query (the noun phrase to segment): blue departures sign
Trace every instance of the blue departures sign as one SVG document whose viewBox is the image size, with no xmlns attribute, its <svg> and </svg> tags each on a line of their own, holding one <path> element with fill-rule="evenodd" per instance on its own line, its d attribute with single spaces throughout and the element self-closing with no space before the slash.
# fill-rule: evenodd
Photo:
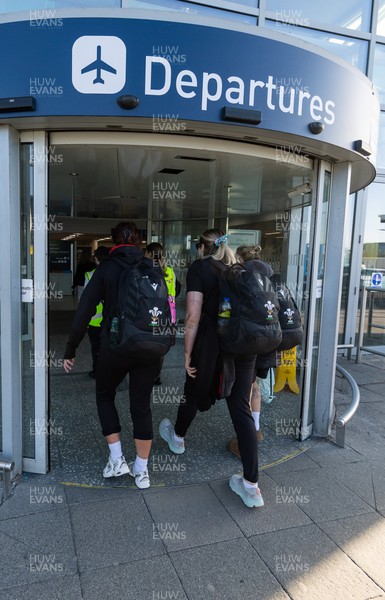
<svg viewBox="0 0 385 600">
<path fill-rule="evenodd" d="M 344 66 L 308 50 L 265 37 L 217 28 L 171 22 L 132 19 L 96 18 L 59 19 L 50 26 L 38 27 L 33 21 L 15 22 L 0 25 L 0 51 L 3 58 L 0 69 L 0 98 L 31 96 L 36 98 L 36 116 L 63 115 L 83 115 L 151 117 L 172 114 L 180 120 L 185 119 L 223 123 L 221 115 L 224 106 L 261 111 L 262 119 L 259 128 L 290 133 L 314 138 L 307 128 L 310 122 L 322 122 L 326 128 L 316 139 L 353 150 L 355 140 L 361 140 L 370 145 L 379 108 L 369 80 L 348 65 Z M 139 106 L 129 113 L 119 107 L 116 101 L 120 95 L 134 95 L 140 99 Z M 25 113 L 12 112 L 12 116 L 25 116 Z M 9 117 L 8 113 L 1 113 L 0 118 Z"/>
</svg>

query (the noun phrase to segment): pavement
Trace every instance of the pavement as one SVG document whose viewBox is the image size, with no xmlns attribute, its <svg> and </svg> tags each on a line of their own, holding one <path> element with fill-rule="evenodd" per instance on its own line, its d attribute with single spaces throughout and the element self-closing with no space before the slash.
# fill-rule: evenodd
<svg viewBox="0 0 385 600">
<path fill-rule="evenodd" d="M 269 462 L 268 447 L 274 438 L 269 431 L 261 446 L 265 453 L 259 484 L 265 503 L 263 508 L 248 509 L 229 488 L 226 468 L 240 473 L 240 463 L 233 457 L 228 462 L 228 453 L 221 429 L 225 416 L 207 417 L 207 435 L 216 445 L 219 437 L 222 441 L 214 461 L 209 448 L 194 461 L 195 443 L 186 444 L 186 462 L 173 463 L 164 447 L 158 446 L 158 473 L 151 488 L 142 492 L 132 485 L 132 481 L 105 485 L 87 477 L 76 479 L 74 472 L 82 472 L 85 459 L 84 448 L 60 445 L 60 434 L 56 434 L 50 473 L 45 476 L 26 474 L 15 483 L 12 495 L 0 508 L 0 600 L 126 600 L 190 599 L 257 600 L 371 600 L 385 598 L 385 359 L 365 354 L 361 366 L 342 358 L 338 361 L 356 378 L 362 397 L 358 411 L 347 427 L 345 448 L 339 448 L 330 440 L 311 439 L 302 445 L 292 438 L 283 455 Z M 337 376 L 335 399 L 338 414 L 350 400 L 350 389 Z M 63 389 L 63 381 L 80 389 L 80 373 L 65 381 L 58 373 L 58 389 Z M 221 460 L 227 464 L 216 473 L 198 465 Z M 185 473 L 195 468 L 195 476 L 183 478 L 183 464 Z M 69 404 L 74 420 L 82 416 Z M 267 416 L 263 428 L 268 430 L 271 422 Z M 95 442 L 85 435 L 84 445 Z M 70 472 L 65 469 L 68 460 L 72 464 Z M 96 461 L 105 462 L 105 453 Z"/>
</svg>

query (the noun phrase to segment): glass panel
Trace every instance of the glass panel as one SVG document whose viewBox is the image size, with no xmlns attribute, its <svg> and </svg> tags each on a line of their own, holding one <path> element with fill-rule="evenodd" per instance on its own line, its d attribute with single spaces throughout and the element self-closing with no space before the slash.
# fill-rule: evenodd
<svg viewBox="0 0 385 600">
<path fill-rule="evenodd" d="M 374 273 L 380 273 L 382 281 L 379 287 L 383 292 L 368 293 L 368 303 L 367 307 L 369 312 L 365 321 L 363 346 L 382 346 L 381 351 L 384 351 L 385 339 L 385 229 L 385 183 L 374 183 L 368 189 L 368 194 L 365 227 L 362 264 L 361 281 L 362 285 L 369 287 L 372 285 L 372 278 Z"/>
<path fill-rule="evenodd" d="M 378 23 L 377 21 L 377 34 L 383 36 L 385 36 L 385 0 L 379 0 Z"/>
<path fill-rule="evenodd" d="M 381 104 L 385 104 L 385 45 L 381 44 L 376 44 L 374 61 L 373 76 L 373 81 L 376 86 L 380 96 L 380 100 Z"/>
<path fill-rule="evenodd" d="M 376 165 L 377 169 L 385 169 L 385 112 L 381 112 L 380 119 L 379 137 L 378 141 L 377 158 Z"/>
<path fill-rule="evenodd" d="M 129 0 L 122 3 L 126 7 L 131 8 L 157 10 L 173 10 L 193 15 L 205 15 L 222 19 L 233 20 L 247 24 L 256 25 L 256 17 L 246 15 L 238 13 L 193 3 L 177 0 Z M 246 0 L 245 2 L 241 1 L 236 3 L 249 6 L 256 7 L 256 3 L 255 0 Z"/>
<path fill-rule="evenodd" d="M 34 327 L 33 282 L 34 275 L 33 270 L 34 228 L 40 225 L 33 222 L 33 212 L 34 208 L 33 197 L 33 144 L 22 144 L 21 149 L 21 237 L 21 276 L 25 286 L 31 287 L 31 294 L 26 293 L 21 306 L 22 362 L 22 399 L 23 421 L 23 457 L 35 458 L 35 434 L 39 424 L 35 423 L 35 365 L 44 358 L 35 356 L 34 339 Z"/>
<path fill-rule="evenodd" d="M 59 8 L 88 8 L 97 7 L 104 8 L 121 7 L 121 0 L 16 0 L 0 0 L 0 14 L 19 11 L 31 11 L 30 19 L 36 22 L 34 26 L 43 26 L 42 21 L 51 19 L 55 19 L 55 15 L 52 11 Z M 47 26 L 48 22 L 44 24 Z"/>
<path fill-rule="evenodd" d="M 368 44 L 367 42 L 331 33 L 323 32 L 283 23 L 282 21 L 272 21 L 266 20 L 266 27 L 277 30 L 283 33 L 291 35 L 313 43 L 323 48 L 329 52 L 337 55 L 362 71 L 366 72 Z"/>
<path fill-rule="evenodd" d="M 1 361 L 1 350 L 0 352 L 0 451 L 2 451 L 2 380 Z M 1 339 L 1 301 L 0 303 L 0 341 Z M 0 288 L 0 299 L 1 297 L 1 286 Z M 1 345 L 0 343 L 0 347 L 1 349 Z"/>
<path fill-rule="evenodd" d="M 313 346 L 311 368 L 311 374 L 309 395 L 310 399 L 307 426 L 313 422 L 314 416 L 315 389 L 318 370 L 318 356 L 321 318 L 324 272 L 325 252 L 326 248 L 329 204 L 331 185 L 331 174 L 325 171 L 325 176 L 321 214 L 320 216 L 321 222 L 319 244 L 319 252 L 318 265 L 314 265 L 313 268 L 317 268 L 317 280 L 316 289 L 312 293 L 316 294 L 315 314 L 313 334 Z"/>
<path fill-rule="evenodd" d="M 349 196 L 347 206 L 347 223 L 344 242 L 344 261 L 342 286 L 340 312 L 340 320 L 338 338 L 338 344 L 343 344 L 346 324 L 346 319 L 345 321 L 347 307 L 350 277 L 350 270 L 351 264 L 353 224 L 355 208 L 356 196 L 354 193 L 353 195 Z"/>
<path fill-rule="evenodd" d="M 294 0 L 289 3 L 285 0 L 266 0 L 266 11 L 276 11 L 275 18 L 283 23 L 305 26 L 313 26 L 314 23 L 320 23 L 325 22 L 329 25 L 344 27 L 355 30 L 365 31 L 369 31 L 371 11 L 371 0 L 340 0 L 336 3 L 335 0 L 323 0 L 322 5 L 318 2 L 309 2 L 309 0 Z"/>
</svg>

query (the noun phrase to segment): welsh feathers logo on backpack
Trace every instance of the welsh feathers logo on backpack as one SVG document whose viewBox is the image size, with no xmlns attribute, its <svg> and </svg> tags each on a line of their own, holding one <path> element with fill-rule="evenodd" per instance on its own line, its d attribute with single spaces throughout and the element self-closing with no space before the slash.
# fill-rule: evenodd
<svg viewBox="0 0 385 600">
<path fill-rule="evenodd" d="M 144 261 L 134 265 L 127 264 L 123 268 L 120 276 L 116 316 L 112 319 L 110 329 L 110 345 L 113 352 L 139 358 L 149 359 L 163 356 L 168 352 L 174 340 L 174 330 L 171 320 L 171 314 L 168 299 L 168 291 L 163 275 Z"/>
<path fill-rule="evenodd" d="M 220 269 L 219 282 L 219 307 L 218 332 L 220 349 L 224 352 L 236 355 L 251 355 L 266 354 L 276 349 L 281 342 L 282 334 L 278 316 L 279 304 L 272 284 L 269 278 L 255 271 L 249 262 L 244 265 L 236 264 L 226 268 L 222 263 L 214 266 Z"/>
<path fill-rule="evenodd" d="M 302 342 L 303 330 L 300 313 L 296 304 L 289 290 L 283 283 L 277 285 L 276 292 L 279 303 L 279 319 L 282 331 L 282 341 L 277 350 L 279 351 L 291 349 L 298 345 Z"/>
</svg>

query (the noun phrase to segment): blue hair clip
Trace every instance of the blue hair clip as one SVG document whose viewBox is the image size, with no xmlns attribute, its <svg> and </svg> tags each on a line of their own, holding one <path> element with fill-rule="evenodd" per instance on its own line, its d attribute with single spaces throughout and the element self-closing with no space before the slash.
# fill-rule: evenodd
<svg viewBox="0 0 385 600">
<path fill-rule="evenodd" d="M 216 239 L 214 243 L 218 247 L 220 243 L 222 243 L 227 244 L 228 240 L 228 235 L 224 235 Z"/>
</svg>

